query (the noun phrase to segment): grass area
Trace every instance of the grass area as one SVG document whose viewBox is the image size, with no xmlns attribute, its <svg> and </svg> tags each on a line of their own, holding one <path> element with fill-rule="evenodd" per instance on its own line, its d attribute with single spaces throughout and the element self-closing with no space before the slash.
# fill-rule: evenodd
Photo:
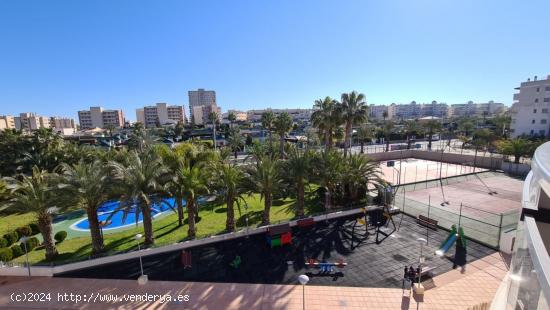
<svg viewBox="0 0 550 310">
<path fill-rule="evenodd" d="M 197 229 L 197 239 L 210 235 L 224 232 L 226 219 L 226 205 L 212 203 L 202 207 L 199 213 L 199 218 L 196 225 Z M 179 227 L 176 213 L 171 213 L 166 216 L 153 220 L 153 227 L 156 246 L 171 244 L 184 240 L 187 236 L 188 224 Z M 91 253 L 91 241 L 90 236 L 68 239 L 57 245 L 58 250 L 60 255 L 56 258 L 55 263 L 68 262 L 87 258 Z M 144 232 L 140 224 L 139 226 L 116 233 L 105 234 L 105 245 L 108 252 L 118 252 L 138 248 L 134 239 L 135 234 Z M 296 199 L 287 198 L 274 201 L 271 210 L 271 222 L 274 223 L 290 219 L 294 217 L 293 207 Z M 250 227 L 257 226 L 261 221 L 264 206 L 258 193 L 245 199 L 248 206 L 249 223 Z M 321 211 L 319 202 L 315 200 L 315 195 L 311 192 L 306 199 L 306 212 L 313 213 Z M 41 249 L 36 249 L 29 253 L 29 260 L 33 263 L 45 263 L 45 251 Z M 242 215 L 236 207 L 236 219 L 237 229 L 246 227 L 245 209 L 241 207 Z M 21 256 L 12 261 L 21 263 L 25 261 L 25 257 Z"/>
<path fill-rule="evenodd" d="M 24 226 L 37 221 L 32 213 L 10 214 L 0 213 L 0 237 L 7 233 L 12 231 L 19 227 Z"/>
</svg>

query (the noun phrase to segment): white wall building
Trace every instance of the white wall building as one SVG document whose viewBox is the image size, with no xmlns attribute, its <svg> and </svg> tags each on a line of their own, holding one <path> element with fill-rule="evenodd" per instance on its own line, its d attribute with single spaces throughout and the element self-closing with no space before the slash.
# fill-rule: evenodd
<svg viewBox="0 0 550 310">
<path fill-rule="evenodd" d="M 550 136 L 550 74 L 547 79 L 539 80 L 535 77 L 533 81 L 529 80 L 521 83 L 519 87 L 515 89 L 520 91 L 513 96 L 514 102 L 510 110 L 510 114 L 512 119 L 510 132 L 512 137 L 517 137 L 523 135 L 534 135 L 547 137 Z"/>
<path fill-rule="evenodd" d="M 199 106 L 213 105 L 217 105 L 216 98 L 216 92 L 211 90 L 207 90 L 200 88 L 195 91 L 188 91 L 190 117 L 190 121 L 195 123 L 193 116 L 194 114 L 194 107 Z"/>
<path fill-rule="evenodd" d="M 238 122 L 246 122 L 248 118 L 248 116 L 247 112 L 235 110 L 228 110 L 227 112 L 222 114 L 222 123 L 229 123 L 228 117 L 229 113 L 233 113 L 234 114 L 236 118 L 235 121 Z"/>
<path fill-rule="evenodd" d="M 19 116 L 14 118 L 15 124 L 15 128 L 19 130 L 34 130 L 42 128 L 50 128 L 50 123 L 48 117 L 40 116 L 35 113 L 25 112 L 27 113 L 20 113 Z"/>
<path fill-rule="evenodd" d="M 0 115 L 0 131 L 6 129 L 15 129 L 15 119 L 13 116 L 9 115 Z"/>
<path fill-rule="evenodd" d="M 492 101 L 485 103 L 474 103 L 473 101 L 469 101 L 463 104 L 452 104 L 450 110 L 450 116 L 455 117 L 472 117 L 474 116 L 481 117 L 485 116 L 490 117 L 500 114 L 506 111 L 506 107 L 503 103 L 499 103 Z"/>
<path fill-rule="evenodd" d="M 369 119 L 383 120 L 384 118 L 384 112 L 388 114 L 387 116 L 386 114 L 386 119 L 389 119 L 388 107 L 387 105 L 378 105 L 370 104 L 369 107 Z"/>
<path fill-rule="evenodd" d="M 179 122 L 185 123 L 185 118 L 184 107 L 177 105 L 168 105 L 165 103 L 156 103 L 156 106 L 147 106 L 143 108 L 136 109 L 136 115 L 137 121 L 143 123 L 145 127 L 152 128 L 164 125 L 171 124 L 176 124 Z"/>
<path fill-rule="evenodd" d="M 112 125 L 116 127 L 123 127 L 125 122 L 124 117 L 122 110 L 105 110 L 101 107 L 91 107 L 90 110 L 83 110 L 78 112 L 80 127 L 83 130 L 97 128 L 104 128 L 109 125 Z"/>
<path fill-rule="evenodd" d="M 294 122 L 309 122 L 314 111 L 313 109 L 273 109 L 267 108 L 269 109 L 253 110 L 247 110 L 247 120 L 251 122 L 261 122 L 261 117 L 263 113 L 269 111 L 273 112 L 276 116 L 280 114 L 285 112 L 290 115 Z"/>
</svg>

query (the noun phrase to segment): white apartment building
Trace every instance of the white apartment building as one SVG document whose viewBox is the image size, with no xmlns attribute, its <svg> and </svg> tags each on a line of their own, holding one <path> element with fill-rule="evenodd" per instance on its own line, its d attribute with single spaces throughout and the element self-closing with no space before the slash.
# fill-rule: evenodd
<svg viewBox="0 0 550 310">
<path fill-rule="evenodd" d="M 221 121 L 222 119 L 221 109 L 215 104 L 208 104 L 210 105 L 194 106 L 193 109 L 194 124 L 197 125 L 207 125 L 211 123 L 210 119 L 209 118 L 210 113 L 214 112 L 216 113 L 218 117 L 218 121 Z"/>
<path fill-rule="evenodd" d="M 75 133 L 77 129 L 75 120 L 73 118 L 59 117 L 50 117 L 49 122 L 50 120 L 50 126 L 54 131 L 59 133 L 63 135 L 71 135 Z"/>
<path fill-rule="evenodd" d="M 20 113 L 19 116 L 14 118 L 15 124 L 15 128 L 18 130 L 34 130 L 42 128 L 50 128 L 49 118 L 42 116 L 40 116 L 35 113 L 27 112 L 23 113 Z"/>
<path fill-rule="evenodd" d="M 388 113 L 388 115 L 386 115 L 386 119 L 389 119 L 388 106 L 386 105 L 378 105 L 370 104 L 369 107 L 369 119 L 383 120 L 384 118 L 384 113 Z"/>
<path fill-rule="evenodd" d="M 9 115 L 0 115 L 0 131 L 6 129 L 15 129 L 15 119 L 13 116 Z"/>
<path fill-rule="evenodd" d="M 267 108 L 269 109 L 253 110 L 247 110 L 247 120 L 251 122 L 260 122 L 262 114 L 268 111 L 270 111 L 275 114 L 275 116 L 285 112 L 289 114 L 295 122 L 309 122 L 314 111 L 314 109 L 273 109 Z"/>
<path fill-rule="evenodd" d="M 515 89 L 520 91 L 513 96 L 514 102 L 510 110 L 512 120 L 510 128 L 511 137 L 517 137 L 523 135 L 536 135 L 545 137 L 550 136 L 550 74 L 545 80 L 538 80 L 536 75 L 532 81 L 529 79 L 525 82 L 520 83 L 520 87 Z"/>
<path fill-rule="evenodd" d="M 502 113 L 506 111 L 506 107 L 503 103 L 499 103 L 492 101 L 485 103 L 474 103 L 473 101 L 469 101 L 463 104 L 452 104 L 450 111 L 450 116 L 455 117 L 471 117 L 475 116 L 480 117 L 487 116 L 491 117 Z"/>
<path fill-rule="evenodd" d="M 229 110 L 225 113 L 223 113 L 222 118 L 222 123 L 229 123 L 228 117 L 229 113 L 233 113 L 234 114 L 236 118 L 235 121 L 238 122 L 243 122 L 247 121 L 248 114 L 247 113 L 247 112 L 235 110 Z"/>
<path fill-rule="evenodd" d="M 156 106 L 148 106 L 136 110 L 137 121 L 143 123 L 147 128 L 151 128 L 169 124 L 176 124 L 179 122 L 185 123 L 185 118 L 184 107 L 176 105 L 167 105 L 167 103 L 156 103 Z"/>
<path fill-rule="evenodd" d="M 216 92 L 211 90 L 207 90 L 200 88 L 195 91 L 188 91 L 189 102 L 190 120 L 195 123 L 194 117 L 194 107 L 200 106 L 213 105 L 217 105 L 216 98 Z"/>
<path fill-rule="evenodd" d="M 78 112 L 80 127 L 83 130 L 97 128 L 104 128 L 107 126 L 112 125 L 115 127 L 123 127 L 125 122 L 122 110 L 105 110 L 101 107 L 90 107 L 90 110 L 83 110 Z"/>
</svg>

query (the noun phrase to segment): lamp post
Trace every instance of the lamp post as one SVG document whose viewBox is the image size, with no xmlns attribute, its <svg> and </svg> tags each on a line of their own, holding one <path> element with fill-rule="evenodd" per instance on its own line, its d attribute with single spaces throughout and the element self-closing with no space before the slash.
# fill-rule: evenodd
<svg viewBox="0 0 550 310">
<path fill-rule="evenodd" d="M 421 274 L 422 264 L 424 260 L 423 253 L 423 244 L 428 241 L 427 240 L 423 238 L 417 238 L 418 243 L 419 241 L 420 247 L 419 266 L 418 278 L 418 282 L 417 287 L 420 287 Z"/>
<path fill-rule="evenodd" d="M 28 257 L 28 253 L 26 244 L 29 238 L 26 236 L 25 236 L 21 238 L 21 244 L 22 242 L 24 247 L 26 259 L 26 264 L 28 272 L 28 276 L 31 277 L 31 272 Z"/>
<path fill-rule="evenodd" d="M 302 286 L 303 288 L 303 309 L 305 310 L 305 286 L 309 281 L 309 277 L 306 275 L 300 275 L 298 278 L 298 280 Z"/>
<path fill-rule="evenodd" d="M 136 243 L 137 241 L 138 250 L 140 265 L 141 274 L 139 278 L 138 276 L 138 282 L 141 286 L 142 285 L 146 284 L 148 279 L 147 275 L 144 275 L 144 273 L 142 259 L 140 251 L 140 242 L 139 242 L 142 237 L 142 235 L 140 234 L 136 234 L 135 237 Z"/>
<path fill-rule="evenodd" d="M 246 236 L 248 239 L 249 235 L 249 220 L 248 209 L 249 207 L 247 203 L 245 203 L 244 206 L 246 214 L 245 220 L 246 224 Z"/>
</svg>

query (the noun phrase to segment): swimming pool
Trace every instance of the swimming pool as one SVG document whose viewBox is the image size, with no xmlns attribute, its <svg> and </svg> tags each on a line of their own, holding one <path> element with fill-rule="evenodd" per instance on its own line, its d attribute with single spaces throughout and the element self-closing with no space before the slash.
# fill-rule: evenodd
<svg viewBox="0 0 550 310">
<path fill-rule="evenodd" d="M 110 201 L 101 205 L 98 209 L 98 217 L 99 221 L 105 221 L 111 216 L 109 225 L 104 226 L 103 230 L 115 229 L 132 225 L 135 225 L 136 221 L 136 210 L 135 206 L 131 207 L 129 211 L 120 210 L 116 211 L 120 205 L 120 201 Z M 175 198 L 163 198 L 164 203 L 154 203 L 151 208 L 152 210 L 152 216 L 155 217 L 166 211 L 173 210 L 169 207 L 175 208 Z M 71 229 L 82 231 L 88 231 L 90 227 L 88 219 L 84 218 L 71 225 Z M 138 213 L 138 222 L 142 222 L 142 214 Z M 183 199 L 183 206 L 187 203 Z"/>
</svg>

